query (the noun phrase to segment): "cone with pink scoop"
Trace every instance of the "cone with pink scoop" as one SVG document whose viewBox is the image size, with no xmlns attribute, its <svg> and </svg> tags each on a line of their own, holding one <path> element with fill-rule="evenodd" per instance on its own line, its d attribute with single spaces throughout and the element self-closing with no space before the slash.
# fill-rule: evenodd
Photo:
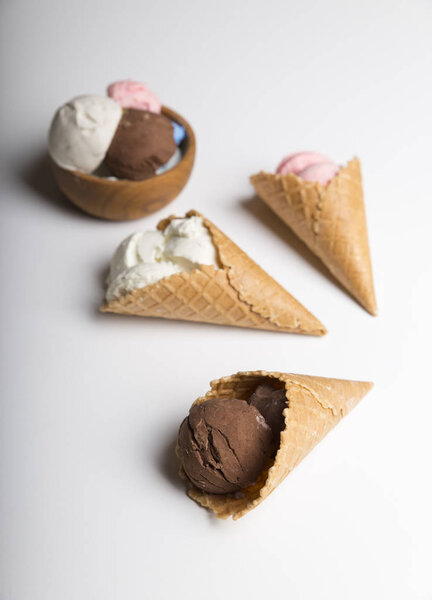
<svg viewBox="0 0 432 600">
<path fill-rule="evenodd" d="M 366 310 L 375 316 L 377 311 L 368 238 L 359 159 L 355 158 L 340 168 L 320 154 L 307 152 L 290 155 L 280 163 L 276 173 L 261 172 L 251 176 L 250 180 L 260 198 L 276 213 L 326 266 L 335 277 Z"/>
<path fill-rule="evenodd" d="M 187 482 L 189 496 L 202 506 L 211 510 L 217 517 L 239 519 L 266 499 L 286 477 L 347 413 L 351 411 L 373 386 L 371 382 L 353 381 L 287 373 L 259 371 L 248 371 L 235 374 L 211 382 L 209 391 L 195 402 L 180 428 L 177 449 L 181 464 L 180 474 Z M 272 445 L 272 436 L 276 443 Z"/>
</svg>

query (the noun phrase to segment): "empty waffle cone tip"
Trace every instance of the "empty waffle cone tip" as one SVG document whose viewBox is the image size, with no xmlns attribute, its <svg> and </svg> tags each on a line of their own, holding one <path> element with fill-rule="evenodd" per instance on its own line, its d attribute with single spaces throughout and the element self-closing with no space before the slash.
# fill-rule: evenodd
<svg viewBox="0 0 432 600">
<path fill-rule="evenodd" d="M 205 396 L 198 398 L 194 404 L 204 402 L 212 398 L 235 398 L 247 400 L 259 384 L 266 381 L 276 387 L 286 390 L 285 426 L 280 436 L 280 446 L 272 465 L 262 473 L 254 485 L 236 494 L 212 494 L 201 491 L 188 481 L 181 468 L 180 475 L 187 480 L 189 496 L 202 506 L 214 512 L 217 517 L 223 519 L 231 517 L 236 520 L 242 517 L 268 497 L 283 480 L 347 413 L 351 411 L 373 386 L 371 382 L 352 381 L 286 373 L 259 371 L 248 371 L 235 374 L 210 382 L 211 389 Z"/>
<path fill-rule="evenodd" d="M 359 159 L 355 158 L 343 167 L 327 186 L 314 182 L 305 181 L 293 174 L 278 174 L 262 172 L 252 176 L 250 180 L 256 192 L 261 198 L 321 260 L 338 280 L 367 311 L 376 316 L 377 311 L 368 238 Z"/>
<path fill-rule="evenodd" d="M 148 317 L 159 317 L 277 331 L 307 334 L 320 336 L 326 333 L 325 327 L 304 307 L 215 226 L 198 212 L 191 210 L 186 216 L 200 216 L 209 231 L 216 248 L 221 268 L 203 265 L 190 273 L 182 272 L 163 279 L 154 284 L 135 290 L 107 303 L 100 308 L 101 312 L 110 312 Z M 164 230 L 172 219 L 178 217 L 172 216 L 158 223 L 158 229 Z"/>
</svg>

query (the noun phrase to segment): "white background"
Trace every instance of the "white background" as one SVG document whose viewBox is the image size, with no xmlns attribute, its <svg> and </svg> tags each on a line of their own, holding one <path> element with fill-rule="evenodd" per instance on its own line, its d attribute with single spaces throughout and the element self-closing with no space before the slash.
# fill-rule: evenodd
<svg viewBox="0 0 432 600">
<path fill-rule="evenodd" d="M 2 0 L 1 7 L 1 278 L 2 372 L 1 395 L 0 600 L 122 600 L 203 598 L 376 599 L 432 599 L 431 562 L 431 322 L 431 71 L 432 4 L 430 0 L 296 1 L 205 1 L 81 0 Z M 263 505 L 238 522 L 216 520 L 188 499 L 177 476 L 173 448 L 176 430 L 193 400 L 207 390 L 209 380 L 243 369 L 254 368 L 373 380 L 375 388 Z M 325 339 L 98 314 L 107 264 L 118 241 L 136 229 L 153 227 L 163 215 L 199 208 L 323 321 L 329 331 Z M 168 209 L 137 223 L 109 223 L 90 218 L 67 203 L 52 183 L 45 156 L 47 126 L 56 107 L 78 93 L 102 93 L 110 81 L 129 77 L 148 82 L 164 102 L 186 116 L 196 129 L 198 148 L 196 166 L 187 188 Z M 285 153 L 305 149 L 318 150 L 343 163 L 357 153 L 361 160 L 380 317 L 372 318 L 329 278 L 324 269 L 254 195 L 247 176 L 261 169 L 273 169 Z"/>
</svg>

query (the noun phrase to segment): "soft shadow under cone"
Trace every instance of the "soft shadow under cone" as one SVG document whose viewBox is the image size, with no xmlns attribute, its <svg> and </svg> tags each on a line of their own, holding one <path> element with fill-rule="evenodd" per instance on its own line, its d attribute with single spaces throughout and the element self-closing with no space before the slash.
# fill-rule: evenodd
<svg viewBox="0 0 432 600">
<path fill-rule="evenodd" d="M 221 269 L 203 265 L 190 273 L 182 272 L 163 279 L 156 283 L 133 291 L 107 303 L 101 307 L 101 311 L 150 317 L 159 317 L 286 332 L 307 334 L 320 336 L 326 333 L 325 327 L 292 296 L 273 279 L 216 227 L 196 211 L 188 211 L 187 216 L 202 216 L 204 224 L 209 231 L 218 254 Z M 164 230 L 170 220 L 177 217 L 170 217 L 159 223 L 158 228 Z"/>
<path fill-rule="evenodd" d="M 342 168 L 326 187 L 318 183 L 305 181 L 292 174 L 281 175 L 262 172 L 252 176 L 250 180 L 257 193 L 261 198 L 323 262 L 331 272 L 368 312 L 375 315 L 377 311 L 368 239 L 359 159 L 355 158 Z"/>
<path fill-rule="evenodd" d="M 351 411 L 373 386 L 370 382 L 353 381 L 284 373 L 259 371 L 242 372 L 211 382 L 211 390 L 204 396 L 197 399 L 196 404 L 214 398 L 235 398 L 247 400 L 259 384 L 266 381 L 276 387 L 286 390 L 287 406 L 284 411 L 285 427 L 281 433 L 279 449 L 273 462 L 254 485 L 240 493 L 219 495 L 202 492 L 188 482 L 190 497 L 203 506 L 213 511 L 217 517 L 238 519 L 254 508 L 264 500 L 347 413 Z"/>
</svg>

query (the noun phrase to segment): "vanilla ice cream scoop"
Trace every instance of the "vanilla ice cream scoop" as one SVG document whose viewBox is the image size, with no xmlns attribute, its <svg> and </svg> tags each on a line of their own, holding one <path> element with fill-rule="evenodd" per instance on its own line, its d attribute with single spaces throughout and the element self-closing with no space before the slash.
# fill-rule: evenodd
<svg viewBox="0 0 432 600">
<path fill-rule="evenodd" d="M 83 95 L 73 99 L 58 109 L 52 121 L 49 133 L 49 151 L 52 158 L 59 166 L 69 170 L 77 170 L 86 173 L 90 173 L 100 166 L 104 159 L 120 121 L 122 114 L 122 107 L 111 98 L 94 95 Z"/>
<path fill-rule="evenodd" d="M 212 265 L 217 265 L 217 260 L 216 251 L 207 228 L 203 225 L 202 218 L 194 216 L 186 219 L 172 219 L 165 231 L 165 256 L 183 267 L 183 269 L 189 272 L 201 264 Z"/>
<path fill-rule="evenodd" d="M 108 284 L 115 280 L 117 276 L 140 263 L 155 263 L 162 258 L 164 239 L 163 233 L 159 231 L 149 231 L 144 233 L 140 232 L 134 233 L 123 241 L 116 250 L 110 264 L 110 271 L 108 279 Z"/>
<path fill-rule="evenodd" d="M 110 272 L 107 280 L 108 288 L 106 294 L 107 301 L 111 301 L 132 290 L 145 287 L 173 274 L 184 271 L 188 273 L 202 265 L 212 265 L 219 268 L 216 250 L 208 230 L 204 225 L 201 217 L 193 216 L 192 217 L 172 220 L 164 232 L 158 231 L 137 232 L 125 239 L 115 251 L 110 266 Z"/>
</svg>

